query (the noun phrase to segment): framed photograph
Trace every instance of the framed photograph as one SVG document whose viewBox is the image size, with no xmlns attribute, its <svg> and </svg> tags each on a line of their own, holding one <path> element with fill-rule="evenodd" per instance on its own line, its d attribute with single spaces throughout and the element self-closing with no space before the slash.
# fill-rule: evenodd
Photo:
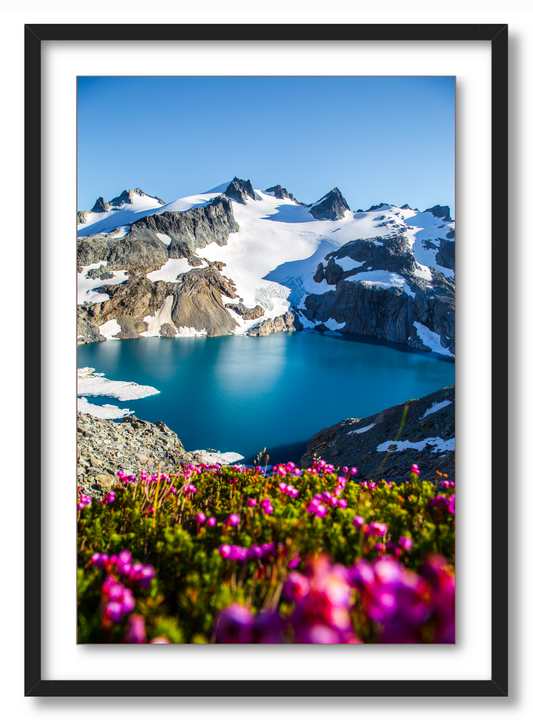
<svg viewBox="0 0 533 720">
<path fill-rule="evenodd" d="M 25 45 L 26 363 L 26 571 L 25 694 L 32 696 L 507 696 L 507 25 L 416 25 L 242 26 L 27 25 Z M 35 462 L 35 422 L 40 423 L 40 463 Z M 29 310 L 37 301 L 43 310 L 38 328 Z M 35 342 L 41 346 L 41 373 L 35 371 Z"/>
</svg>

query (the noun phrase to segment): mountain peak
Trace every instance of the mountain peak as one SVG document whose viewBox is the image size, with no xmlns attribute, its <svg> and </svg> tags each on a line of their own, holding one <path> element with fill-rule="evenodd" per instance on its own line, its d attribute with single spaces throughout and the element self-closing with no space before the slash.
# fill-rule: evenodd
<svg viewBox="0 0 533 720">
<path fill-rule="evenodd" d="M 164 201 L 157 197 L 148 195 L 143 191 L 139 187 L 134 189 L 124 190 L 120 195 L 114 198 L 109 202 L 109 206 L 121 206 L 127 204 L 132 204 L 135 195 L 142 197 L 152 197 L 157 200 L 160 205 L 165 205 Z"/>
<path fill-rule="evenodd" d="M 251 184 L 250 180 L 245 181 L 236 177 L 234 178 L 225 190 L 225 195 L 229 198 L 241 204 L 246 204 L 246 196 L 254 200 L 256 199 L 255 193 Z"/>
<path fill-rule="evenodd" d="M 338 220 L 343 218 L 346 211 L 350 209 L 346 201 L 337 187 L 336 187 L 315 203 L 309 206 L 311 215 L 319 220 Z"/>
<path fill-rule="evenodd" d="M 101 213 L 108 212 L 110 208 L 114 208 L 121 207 L 128 204 L 132 204 L 135 196 L 151 198 L 155 200 L 161 205 L 165 205 L 165 202 L 156 196 L 152 196 L 147 194 L 139 188 L 124 190 L 121 194 L 110 201 L 106 202 L 103 197 L 99 197 L 91 210 L 92 213 Z"/>
<path fill-rule="evenodd" d="M 426 209 L 425 212 L 428 212 L 432 214 L 436 217 L 441 219 L 445 222 L 452 222 L 452 219 L 450 215 L 450 210 L 449 206 L 436 205 L 431 208 Z"/>
<path fill-rule="evenodd" d="M 274 196 L 278 199 L 289 199 L 295 202 L 298 202 L 293 195 L 280 185 L 279 184 L 272 187 L 266 189 L 264 192 Z"/>
</svg>

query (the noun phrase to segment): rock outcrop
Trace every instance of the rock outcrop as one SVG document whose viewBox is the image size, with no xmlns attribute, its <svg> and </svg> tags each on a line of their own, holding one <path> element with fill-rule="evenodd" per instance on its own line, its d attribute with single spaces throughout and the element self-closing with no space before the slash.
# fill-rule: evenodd
<svg viewBox="0 0 533 720">
<path fill-rule="evenodd" d="M 441 218 L 445 222 L 452 222 L 452 219 L 450 215 L 450 208 L 451 207 L 447 206 L 436 205 L 431 208 L 426 209 L 424 212 L 428 212 L 432 214 L 436 217 Z"/>
<path fill-rule="evenodd" d="M 129 231 L 125 236 L 117 237 L 107 234 L 89 236 L 78 239 L 78 272 L 84 266 L 106 260 L 108 270 L 119 269 L 127 269 L 132 272 L 148 273 L 162 267 L 169 258 L 187 258 L 193 255 L 196 249 L 204 247 L 212 242 L 222 245 L 226 244 L 230 233 L 239 231 L 239 227 L 233 214 L 230 201 L 221 195 L 208 205 L 183 212 L 166 212 L 159 215 L 150 215 L 132 223 Z M 170 240 L 169 244 L 163 243 L 158 234 L 166 235 Z"/>
<path fill-rule="evenodd" d="M 425 279 L 414 259 L 409 241 L 401 232 L 392 236 L 375 238 L 374 242 L 366 240 L 355 240 L 344 245 L 338 250 L 326 256 L 327 265 L 320 263 L 314 278 L 315 282 L 331 285 L 331 290 L 318 294 L 308 295 L 300 307 L 305 318 L 316 325 L 334 320 L 339 332 L 370 337 L 391 342 L 397 342 L 421 350 L 428 350 L 415 328 L 417 323 L 438 336 L 442 347 L 455 354 L 455 340 L 454 285 L 437 270 L 431 269 L 431 280 Z"/>
<path fill-rule="evenodd" d="M 277 185 L 266 189 L 265 192 L 272 195 L 278 199 L 289 199 L 299 204 L 303 204 L 297 201 L 293 195 L 280 185 Z"/>
<path fill-rule="evenodd" d="M 351 210 L 338 188 L 335 188 L 317 202 L 309 206 L 309 210 L 315 219 L 322 220 L 338 220 L 343 218 L 346 211 Z"/>
<path fill-rule="evenodd" d="M 287 311 L 284 315 L 273 318 L 266 319 L 248 330 L 247 334 L 251 336 L 264 336 L 278 332 L 289 332 L 304 329 L 296 313 L 292 311 Z"/>
<path fill-rule="evenodd" d="M 112 336 L 118 339 L 134 339 L 149 331 L 149 320 L 159 321 L 163 336 L 172 337 L 180 334 L 194 332 L 209 336 L 228 335 L 237 327 L 237 323 L 226 309 L 221 296 L 236 298 L 233 286 L 214 266 L 204 268 L 195 268 L 179 276 L 176 283 L 154 282 L 142 274 L 134 275 L 120 285 L 102 285 L 101 290 L 109 295 L 109 300 L 78 308 L 78 339 L 88 343 L 100 336 L 99 327 L 112 320 L 116 320 L 121 329 Z"/>
<path fill-rule="evenodd" d="M 140 420 L 133 416 L 127 416 L 120 423 L 110 420 L 100 419 L 87 414 L 77 413 L 77 464 L 78 484 L 83 492 L 99 498 L 116 484 L 118 470 L 137 475 L 144 470 L 150 474 L 157 473 L 159 461 L 163 472 L 172 472 L 184 464 L 202 461 L 196 454 L 186 452 L 177 435 L 162 422 L 152 423 Z"/>
<path fill-rule="evenodd" d="M 422 480 L 435 480 L 437 471 L 448 475 L 448 480 L 455 480 L 455 386 L 449 386 L 422 398 L 408 401 L 362 419 L 347 419 L 316 434 L 308 443 L 306 451 L 299 463 L 302 468 L 310 467 L 314 457 L 320 457 L 337 467 L 354 466 L 358 469 L 356 480 L 369 480 L 375 477 L 396 481 L 408 480 L 412 463 L 419 466 Z M 402 422 L 406 405 L 407 410 L 403 427 Z"/>
<path fill-rule="evenodd" d="M 235 177 L 228 186 L 225 192 L 226 197 L 230 198 L 236 202 L 243 204 L 247 204 L 246 197 L 255 200 L 256 196 L 252 186 L 250 180 L 245 181 L 236 177 Z"/>
</svg>

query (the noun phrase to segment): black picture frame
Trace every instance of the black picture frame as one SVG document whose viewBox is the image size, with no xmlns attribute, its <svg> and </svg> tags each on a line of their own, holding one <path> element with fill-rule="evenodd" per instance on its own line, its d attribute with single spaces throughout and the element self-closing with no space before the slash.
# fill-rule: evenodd
<svg viewBox="0 0 533 720">
<path fill-rule="evenodd" d="M 127 697 L 144 696 L 246 697 L 265 696 L 290 697 L 362 697 L 508 696 L 508 446 L 507 442 L 508 404 L 507 312 L 508 308 L 508 26 L 503 24 L 436 25 L 145 25 L 50 24 L 25 26 L 25 246 L 26 253 L 25 284 L 25 440 L 25 696 L 71 696 Z M 41 44 L 46 41 L 165 41 L 313 41 L 399 41 L 415 43 L 421 41 L 489 41 L 491 50 L 492 250 L 492 281 L 498 284 L 498 292 L 492 295 L 491 326 L 498 329 L 497 339 L 492 339 L 492 479 L 492 528 L 498 526 L 498 533 L 492 532 L 491 555 L 492 652 L 490 680 L 274 680 L 130 680 L 42 680 L 42 619 L 35 600 L 41 596 L 42 569 L 39 548 L 41 540 L 41 469 L 34 459 L 41 454 L 37 444 L 36 423 L 41 416 L 41 378 L 35 371 L 35 347 L 42 342 L 41 332 L 33 322 L 35 300 L 39 301 L 42 289 L 39 275 L 33 270 L 42 260 L 41 237 L 36 238 L 34 218 L 41 212 Z"/>
</svg>

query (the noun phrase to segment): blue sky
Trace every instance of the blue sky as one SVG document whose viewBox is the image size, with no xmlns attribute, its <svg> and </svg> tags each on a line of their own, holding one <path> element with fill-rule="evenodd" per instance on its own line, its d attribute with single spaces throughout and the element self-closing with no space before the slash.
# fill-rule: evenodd
<svg viewBox="0 0 533 720">
<path fill-rule="evenodd" d="M 109 200 L 125 189 L 138 187 L 167 201 L 208 190 L 236 176 L 249 180 L 259 190 L 280 183 L 304 203 L 314 202 L 337 185 L 354 211 L 381 202 L 410 205 L 422 210 L 435 204 L 450 205 L 454 218 L 455 166 L 455 78 L 451 77 L 286 77 L 86 77 L 78 79 L 78 209 L 90 209 L 99 195 Z"/>
</svg>

